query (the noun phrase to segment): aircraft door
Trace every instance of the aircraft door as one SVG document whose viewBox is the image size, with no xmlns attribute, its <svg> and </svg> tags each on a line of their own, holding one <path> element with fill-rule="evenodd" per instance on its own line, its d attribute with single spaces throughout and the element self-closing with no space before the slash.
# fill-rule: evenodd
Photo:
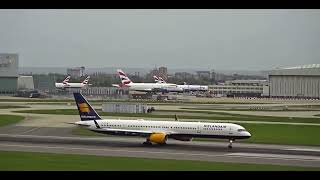
<svg viewBox="0 0 320 180">
<path fill-rule="evenodd" d="M 197 133 L 200 134 L 201 132 L 201 128 L 199 124 L 197 127 Z"/>
<path fill-rule="evenodd" d="M 232 135 L 233 134 L 233 130 L 231 126 L 229 128 L 229 135 Z"/>
</svg>

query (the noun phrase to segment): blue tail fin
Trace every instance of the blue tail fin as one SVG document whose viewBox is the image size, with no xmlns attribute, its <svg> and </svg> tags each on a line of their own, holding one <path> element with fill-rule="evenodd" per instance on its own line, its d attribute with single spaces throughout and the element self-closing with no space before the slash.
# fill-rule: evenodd
<svg viewBox="0 0 320 180">
<path fill-rule="evenodd" d="M 80 117 L 82 121 L 93 120 L 100 120 L 102 119 L 92 107 L 84 97 L 81 93 L 73 93 L 79 113 Z"/>
</svg>

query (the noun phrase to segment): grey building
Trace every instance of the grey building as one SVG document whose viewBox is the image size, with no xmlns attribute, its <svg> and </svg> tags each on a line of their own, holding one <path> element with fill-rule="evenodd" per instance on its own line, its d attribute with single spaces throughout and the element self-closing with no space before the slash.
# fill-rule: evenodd
<svg viewBox="0 0 320 180">
<path fill-rule="evenodd" d="M 206 78 L 210 78 L 211 76 L 211 75 L 210 71 L 196 71 L 198 78 L 202 77 Z"/>
<path fill-rule="evenodd" d="M 55 83 L 54 76 L 44 75 L 46 74 L 42 74 L 38 75 L 33 75 L 34 84 L 34 88 L 42 91 L 52 91 L 56 90 L 54 83 Z"/>
<path fill-rule="evenodd" d="M 310 65 L 303 65 L 301 66 L 277 69 L 269 72 L 269 83 L 270 81 L 269 89 L 270 97 L 293 98 L 313 98 L 320 99 L 320 64 L 312 64 Z"/>
<path fill-rule="evenodd" d="M 105 103 L 107 104 L 102 104 L 102 111 L 105 112 L 123 113 L 147 113 L 148 108 L 147 105 L 143 104 L 136 104 L 118 103 Z"/>
<path fill-rule="evenodd" d="M 81 66 L 83 67 L 81 67 L 67 68 L 67 74 L 73 77 L 80 77 L 84 76 L 85 71 L 85 67 Z"/>
<path fill-rule="evenodd" d="M 2 84 L 0 87 L 0 94 L 13 94 L 17 91 L 17 87 L 18 83 L 17 84 L 18 78 L 18 54 L 2 53 L 0 55 L 0 84 Z"/>
<path fill-rule="evenodd" d="M 33 76 L 19 76 L 18 79 L 18 89 L 34 89 L 34 85 Z"/>
</svg>

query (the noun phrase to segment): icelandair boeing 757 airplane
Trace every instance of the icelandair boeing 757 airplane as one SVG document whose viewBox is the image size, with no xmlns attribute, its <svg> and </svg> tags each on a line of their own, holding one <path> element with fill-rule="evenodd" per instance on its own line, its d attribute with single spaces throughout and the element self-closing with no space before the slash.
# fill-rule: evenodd
<svg viewBox="0 0 320 180">
<path fill-rule="evenodd" d="M 237 139 L 243 139 L 250 138 L 251 134 L 240 125 L 229 123 L 220 123 L 198 122 L 167 121 L 132 120 L 103 119 L 98 114 L 83 96 L 81 93 L 74 93 L 74 96 L 79 113 L 81 121 L 75 122 L 76 125 L 83 126 L 92 131 L 100 133 L 116 135 L 129 135 L 146 137 L 146 141 L 142 144 L 149 145 L 153 143 L 162 144 L 166 144 L 167 139 L 170 138 L 183 141 L 191 141 L 193 137 L 214 138 L 228 139 L 230 143 L 228 147 L 232 149 L 232 142 Z"/>
</svg>

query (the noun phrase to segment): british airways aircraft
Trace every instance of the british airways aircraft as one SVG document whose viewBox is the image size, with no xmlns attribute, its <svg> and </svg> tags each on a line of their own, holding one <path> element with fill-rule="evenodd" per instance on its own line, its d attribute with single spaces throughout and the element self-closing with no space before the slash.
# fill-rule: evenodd
<svg viewBox="0 0 320 180">
<path fill-rule="evenodd" d="M 176 84 L 168 83 L 163 84 L 157 83 L 136 83 L 132 82 L 126 74 L 120 69 L 118 69 L 117 72 L 121 80 L 121 84 L 113 84 L 112 86 L 120 88 L 127 87 L 131 90 L 145 92 L 162 92 L 171 90 L 176 89 L 178 88 Z"/>
<path fill-rule="evenodd" d="M 70 76 L 69 76 L 61 83 L 55 83 L 55 87 L 59 89 L 74 88 L 82 88 L 90 85 L 92 84 L 88 84 L 90 77 L 89 75 L 85 80 L 80 83 L 69 83 Z"/>
<path fill-rule="evenodd" d="M 55 87 L 57 88 L 61 88 L 65 86 L 66 86 L 66 85 L 69 81 L 71 77 L 72 76 L 67 76 L 65 79 L 65 81 L 64 79 L 62 83 L 55 83 Z"/>
<path fill-rule="evenodd" d="M 178 88 L 183 89 L 181 90 L 186 92 L 189 91 L 208 91 L 208 86 L 200 85 L 188 85 L 185 81 L 183 85 L 177 85 Z M 156 83 L 161 83 L 163 84 L 168 83 L 161 78 L 162 77 L 153 76 L 154 79 Z"/>
</svg>

